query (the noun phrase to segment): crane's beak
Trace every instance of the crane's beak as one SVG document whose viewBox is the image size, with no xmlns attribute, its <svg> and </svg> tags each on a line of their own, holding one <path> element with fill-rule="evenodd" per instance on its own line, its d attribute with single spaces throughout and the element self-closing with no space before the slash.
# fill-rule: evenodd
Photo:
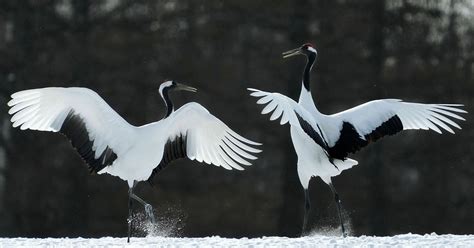
<svg viewBox="0 0 474 248">
<path fill-rule="evenodd" d="M 197 92 L 197 89 L 196 88 L 185 85 L 184 84 L 176 83 L 175 91 L 176 90 L 180 90 L 184 91 Z"/>
<path fill-rule="evenodd" d="M 302 54 L 301 50 L 299 49 L 301 48 L 295 48 L 297 49 L 293 49 L 282 53 L 284 59 L 285 58 L 286 58 L 297 55 Z"/>
</svg>

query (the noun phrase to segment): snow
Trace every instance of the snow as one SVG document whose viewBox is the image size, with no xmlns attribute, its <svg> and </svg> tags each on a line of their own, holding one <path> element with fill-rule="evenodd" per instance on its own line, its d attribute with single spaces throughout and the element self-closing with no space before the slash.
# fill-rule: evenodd
<svg viewBox="0 0 474 248">
<path fill-rule="evenodd" d="M 119 238 L 107 237 L 95 239 L 81 238 L 48 238 L 44 239 L 26 238 L 0 238 L 0 247 L 142 247 L 245 247 L 311 247 L 417 247 L 474 247 L 474 235 L 454 235 L 448 234 L 444 235 L 430 234 L 420 235 L 411 233 L 387 237 L 376 237 L 370 236 L 350 237 L 344 238 L 336 236 L 328 236 L 318 235 L 298 238 L 278 237 L 246 238 L 235 239 L 218 237 L 192 238 L 156 237 L 132 238 L 130 244 L 126 244 L 126 238 Z"/>
</svg>

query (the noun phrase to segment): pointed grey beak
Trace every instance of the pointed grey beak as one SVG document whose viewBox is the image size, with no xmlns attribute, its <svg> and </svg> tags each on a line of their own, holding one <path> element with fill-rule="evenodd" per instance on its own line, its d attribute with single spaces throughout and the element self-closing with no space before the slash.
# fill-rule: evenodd
<svg viewBox="0 0 474 248">
<path fill-rule="evenodd" d="M 300 48 L 295 48 L 297 49 L 293 49 L 282 53 L 284 59 L 285 58 L 286 58 L 297 55 L 302 54 Z"/>
<path fill-rule="evenodd" d="M 185 85 L 184 84 L 176 83 L 175 91 L 176 90 L 180 90 L 184 91 L 197 92 L 197 89 L 196 88 Z"/>
</svg>

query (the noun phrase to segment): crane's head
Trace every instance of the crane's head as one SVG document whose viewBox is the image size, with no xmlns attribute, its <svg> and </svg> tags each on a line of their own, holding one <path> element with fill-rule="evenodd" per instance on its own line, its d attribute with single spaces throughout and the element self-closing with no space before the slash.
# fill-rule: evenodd
<svg viewBox="0 0 474 248">
<path fill-rule="evenodd" d="M 197 92 L 197 89 L 193 87 L 188 86 L 183 84 L 177 83 L 173 80 L 169 80 L 162 83 L 159 88 L 159 92 L 162 97 L 163 97 L 163 93 L 171 91 L 179 90 L 184 91 Z"/>
<path fill-rule="evenodd" d="M 282 53 L 284 59 L 285 58 L 286 58 L 297 55 L 303 55 L 308 56 L 312 54 L 317 55 L 317 51 L 316 50 L 311 43 L 306 43 L 301 46 L 295 49 L 290 50 Z"/>
</svg>

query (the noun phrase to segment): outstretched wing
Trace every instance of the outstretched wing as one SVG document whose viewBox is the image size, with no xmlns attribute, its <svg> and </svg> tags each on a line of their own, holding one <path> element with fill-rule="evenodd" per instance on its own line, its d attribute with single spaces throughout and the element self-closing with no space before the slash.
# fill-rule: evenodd
<svg viewBox="0 0 474 248">
<path fill-rule="evenodd" d="M 167 126 L 168 140 L 165 146 L 163 157 L 161 162 L 153 171 L 148 181 L 151 181 L 154 175 L 173 160 L 186 157 L 193 160 L 222 167 L 229 170 L 234 169 L 241 170 L 245 169 L 240 165 L 245 165 L 249 166 L 252 164 L 247 160 L 254 160 L 258 158 L 253 155 L 262 151 L 253 147 L 261 144 L 247 139 L 241 136 L 228 127 L 227 125 L 211 114 L 202 106 L 196 103 L 188 103 L 166 118 Z"/>
<path fill-rule="evenodd" d="M 371 142 L 375 141 L 387 135 L 392 135 L 403 130 L 415 129 L 432 130 L 438 133 L 442 133 L 442 129 L 454 134 L 452 127 L 462 129 L 453 119 L 464 121 L 465 119 L 457 114 L 467 112 L 459 108 L 464 105 L 458 104 L 425 104 L 405 102 L 397 99 L 385 99 L 379 100 L 371 101 L 348 110 L 329 116 L 328 123 L 339 128 L 336 132 L 327 133 L 329 136 L 329 152 L 331 156 L 341 159 L 347 157 L 348 153 L 352 153 L 357 151 Z"/>
<path fill-rule="evenodd" d="M 306 109 L 302 107 L 292 99 L 279 93 L 272 93 L 261 91 L 256 89 L 248 88 L 248 90 L 253 92 L 249 95 L 260 98 L 256 103 L 266 105 L 261 113 L 263 114 L 267 114 L 273 111 L 272 115 L 270 116 L 270 120 L 278 120 L 281 116 L 280 124 L 283 125 L 287 123 L 302 130 L 319 145 L 324 149 L 327 149 L 327 143 L 323 131 L 319 125 Z"/>
<path fill-rule="evenodd" d="M 133 136 L 134 128 L 120 116 L 94 91 L 84 88 L 61 88 L 52 87 L 46 88 L 26 90 L 14 93 L 8 104 L 11 108 L 8 113 L 12 115 L 11 121 L 14 127 L 18 127 L 22 130 L 29 129 L 43 131 L 60 132 L 69 138 L 73 146 L 89 166 L 90 172 L 94 173 L 113 163 L 119 154 L 127 149 Z"/>
</svg>

